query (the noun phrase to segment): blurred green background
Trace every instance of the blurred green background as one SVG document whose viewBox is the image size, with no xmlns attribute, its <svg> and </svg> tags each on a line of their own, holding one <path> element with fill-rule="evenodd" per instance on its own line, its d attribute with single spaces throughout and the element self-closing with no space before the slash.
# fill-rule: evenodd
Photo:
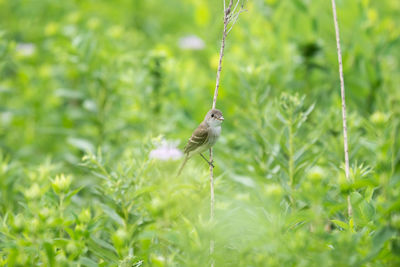
<svg viewBox="0 0 400 267">
<path fill-rule="evenodd" d="M 224 113 L 223 133 L 214 150 L 215 164 L 216 216 L 214 222 L 209 222 L 209 178 L 207 165 L 199 156 L 190 160 L 180 177 L 176 177 L 180 152 L 189 136 L 211 106 L 222 30 L 222 1 L 168 0 L 63 1 L 51 0 L 0 0 L 0 266 L 207 266 L 214 258 L 216 266 L 400 266 L 400 136 L 399 129 L 400 99 L 400 1 L 337 0 L 347 99 L 351 179 L 348 183 L 344 176 L 341 106 L 335 35 L 330 1 L 286 0 L 250 0 L 227 40 L 217 107 Z M 354 212 L 352 220 L 347 217 L 346 197 L 350 194 Z M 216 240 L 213 259 L 209 255 L 210 239 Z"/>
</svg>

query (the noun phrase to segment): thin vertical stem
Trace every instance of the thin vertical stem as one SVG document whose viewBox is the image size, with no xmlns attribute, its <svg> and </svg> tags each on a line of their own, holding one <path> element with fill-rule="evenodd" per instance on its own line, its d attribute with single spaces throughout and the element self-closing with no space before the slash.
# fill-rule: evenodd
<svg viewBox="0 0 400 267">
<path fill-rule="evenodd" d="M 228 6 L 226 7 L 225 0 L 223 0 L 224 14 L 224 20 L 223 36 L 222 36 L 220 52 L 218 67 L 216 77 L 216 84 L 214 92 L 213 102 L 212 105 L 212 109 L 216 109 L 216 104 L 220 82 L 220 79 L 222 67 L 222 61 L 224 54 L 225 44 L 226 38 L 233 26 L 236 22 L 238 17 L 242 11 L 242 9 L 235 13 L 236 8 L 238 5 L 240 0 L 238 0 L 235 7 L 232 12 L 233 0 L 230 0 Z M 211 223 L 214 219 L 214 201 L 215 203 L 214 194 L 214 183 L 213 166 L 214 165 L 210 164 L 210 199 L 211 202 L 210 207 L 210 217 Z M 211 267 L 215 266 L 214 265 L 214 260 L 212 256 L 214 252 L 214 240 L 212 237 L 210 243 Z M 210 147 L 210 162 L 213 163 L 213 151 Z M 228 25 L 232 22 L 229 31 L 228 29 Z M 234 17 L 233 22 L 231 21 Z"/>
<path fill-rule="evenodd" d="M 228 7 L 226 8 L 225 0 L 223 0 L 224 8 L 224 24 L 223 35 L 221 43 L 220 54 L 217 72 L 216 77 L 216 83 L 212 105 L 212 109 L 215 109 L 218 95 L 218 91 L 220 82 L 220 76 L 222 68 L 222 61 L 224 54 L 225 45 L 225 41 L 227 36 L 227 29 L 229 22 L 229 16 L 233 4 L 233 0 L 230 0 Z M 214 219 L 214 205 L 215 201 L 214 196 L 214 183 L 213 166 L 214 165 L 210 164 L 210 219 L 212 223 Z M 213 257 L 214 249 L 214 238 L 212 237 L 210 241 L 211 267 L 214 267 L 214 261 Z M 213 163 L 213 151 L 210 147 L 210 162 Z"/>
<path fill-rule="evenodd" d="M 391 142 L 392 140 L 391 148 L 392 152 L 391 159 L 391 176 L 392 178 L 395 172 L 396 162 L 396 152 L 397 154 L 396 145 L 396 139 L 397 133 L 396 135 L 398 124 L 399 121 L 396 118 L 393 124 L 393 128 L 391 134 Z"/>
<path fill-rule="evenodd" d="M 349 165 L 348 146 L 347 127 L 346 112 L 345 93 L 343 73 L 342 59 L 340 43 L 339 29 L 336 11 L 336 7 L 335 0 L 332 0 L 332 8 L 335 28 L 336 36 L 336 41 L 338 58 L 339 70 L 340 81 L 341 93 L 342 111 L 343 131 L 344 144 L 345 164 L 345 173 L 347 181 L 350 182 Z M 350 199 L 350 195 L 348 195 L 347 198 L 348 211 L 348 215 L 351 220 L 352 217 L 352 207 Z"/>
<path fill-rule="evenodd" d="M 230 2 L 228 6 L 229 7 L 225 9 L 225 0 L 223 0 L 224 2 L 224 24 L 223 37 L 221 43 L 220 54 L 218 67 L 216 77 L 216 85 L 213 99 L 212 108 L 215 109 L 217 100 L 219 87 L 220 81 L 220 75 L 222 68 L 222 61 L 224 54 L 225 45 L 225 41 L 227 36 L 227 29 L 229 22 L 229 15 L 233 4 L 233 0 L 230 0 Z"/>
<path fill-rule="evenodd" d="M 213 220 L 214 218 L 214 185 L 213 166 L 214 165 L 210 164 L 210 198 L 211 202 L 210 207 L 210 219 Z M 210 153 L 210 163 L 212 163 L 212 159 L 213 151 L 211 147 L 209 151 Z"/>
<path fill-rule="evenodd" d="M 288 157 L 289 163 L 289 178 L 290 186 L 293 190 L 294 184 L 294 163 L 293 144 L 293 135 L 292 122 L 290 119 L 288 127 L 288 135 L 289 141 L 288 139 L 289 145 L 289 149 L 288 147 L 289 153 L 289 159 Z"/>
<path fill-rule="evenodd" d="M 214 219 L 214 202 L 215 204 L 214 195 L 214 183 L 213 166 L 214 165 L 210 164 L 209 169 L 210 167 L 210 219 L 212 223 Z M 213 233 L 210 242 L 210 255 L 212 256 L 214 252 L 214 242 Z M 209 149 L 210 155 L 210 161 L 211 163 L 213 162 L 212 158 L 213 154 L 213 152 L 212 148 Z M 214 267 L 214 260 L 212 257 L 211 262 L 211 267 Z"/>
</svg>

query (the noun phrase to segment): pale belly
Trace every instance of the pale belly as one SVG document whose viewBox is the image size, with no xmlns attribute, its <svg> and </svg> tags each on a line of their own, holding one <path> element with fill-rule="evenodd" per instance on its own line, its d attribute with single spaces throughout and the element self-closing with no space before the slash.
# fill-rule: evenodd
<svg viewBox="0 0 400 267">
<path fill-rule="evenodd" d="M 221 126 L 216 126 L 218 127 L 212 127 L 210 133 L 210 135 L 208 139 L 208 148 L 212 147 L 217 141 L 220 135 L 221 131 Z"/>
</svg>

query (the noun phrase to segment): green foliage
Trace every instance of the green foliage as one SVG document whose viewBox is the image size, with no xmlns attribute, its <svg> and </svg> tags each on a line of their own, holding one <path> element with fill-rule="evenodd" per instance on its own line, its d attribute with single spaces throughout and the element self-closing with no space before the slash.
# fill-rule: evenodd
<svg viewBox="0 0 400 267">
<path fill-rule="evenodd" d="M 213 1 L 127 1 L 49 1 L 0 0 L 0 266 L 206 266 L 210 264 L 210 239 L 215 241 L 214 266 L 398 266 L 400 262 L 400 95 L 399 91 L 400 33 L 400 5 L 398 1 L 337 1 L 342 44 L 347 101 L 351 176 L 348 182 L 344 175 L 341 106 L 334 29 L 329 1 L 291 1 L 259 0 L 249 1 L 227 40 L 217 107 L 223 111 L 225 119 L 222 136 L 215 147 L 215 221 L 209 221 L 209 187 L 208 166 L 200 157 L 191 159 L 180 177 L 175 176 L 181 160 L 164 160 L 151 156 L 158 149 L 173 149 L 176 141 L 181 149 L 194 127 L 200 122 L 211 105 L 222 27 L 222 3 Z M 182 36 L 198 36 L 204 43 L 188 49 L 181 44 Z M 350 196 L 353 209 L 352 219 L 347 217 L 346 196 Z"/>
</svg>

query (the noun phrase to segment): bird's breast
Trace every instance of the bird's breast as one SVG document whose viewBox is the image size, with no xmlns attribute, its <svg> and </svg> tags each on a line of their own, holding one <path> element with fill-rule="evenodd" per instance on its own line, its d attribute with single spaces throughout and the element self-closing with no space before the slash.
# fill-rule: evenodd
<svg viewBox="0 0 400 267">
<path fill-rule="evenodd" d="M 208 142 L 210 146 L 210 147 L 214 145 L 219 137 L 221 133 L 221 126 L 218 126 L 214 127 L 210 127 L 210 133 Z"/>
</svg>

